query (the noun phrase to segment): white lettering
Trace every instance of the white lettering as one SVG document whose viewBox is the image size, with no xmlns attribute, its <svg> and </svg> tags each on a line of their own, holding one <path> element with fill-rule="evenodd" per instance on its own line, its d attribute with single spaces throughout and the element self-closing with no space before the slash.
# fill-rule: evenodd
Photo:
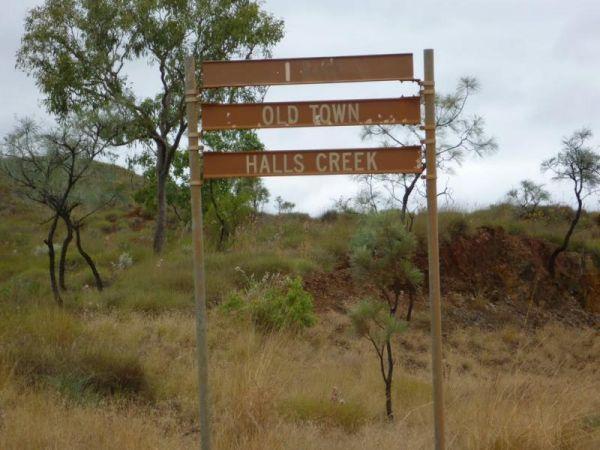
<svg viewBox="0 0 600 450">
<path fill-rule="evenodd" d="M 353 121 L 358 122 L 359 120 L 359 103 L 356 103 L 352 104 L 348 104 L 348 107 L 349 121 Z"/>
<path fill-rule="evenodd" d="M 378 168 L 375 159 L 377 152 L 372 152 L 367 154 L 367 170 L 378 170 Z"/>
<path fill-rule="evenodd" d="M 333 118 L 335 123 L 342 123 L 346 120 L 345 116 L 346 108 L 346 104 L 333 104 L 332 106 L 333 114 Z"/>
<path fill-rule="evenodd" d="M 274 153 L 272 156 L 272 173 L 280 174 L 282 171 L 277 169 L 277 161 L 276 156 Z"/>
<path fill-rule="evenodd" d="M 328 104 L 322 104 L 319 109 L 319 113 L 321 122 L 324 124 L 331 124 L 331 110 Z"/>
<path fill-rule="evenodd" d="M 289 155 L 285 154 L 283 156 L 283 172 L 287 174 L 287 173 L 291 173 L 294 171 L 290 168 L 288 168 L 288 156 Z"/>
<path fill-rule="evenodd" d="M 294 157 L 294 171 L 298 173 L 303 172 L 305 167 L 303 161 L 303 155 L 297 153 Z"/>
<path fill-rule="evenodd" d="M 340 169 L 339 163 L 340 155 L 337 153 L 330 153 L 329 162 L 329 167 L 331 171 L 334 171 L 334 165 L 335 167 L 335 171 L 339 173 Z"/>
<path fill-rule="evenodd" d="M 350 158 L 352 157 L 352 154 L 348 152 L 344 152 L 342 155 L 342 163 L 343 171 L 345 171 L 346 172 L 351 170 Z"/>
<path fill-rule="evenodd" d="M 267 155 L 262 155 L 261 161 L 260 172 L 261 173 L 270 173 L 270 167 L 269 169 L 268 159 Z"/>
<path fill-rule="evenodd" d="M 289 82 L 291 78 L 291 71 L 290 62 L 285 62 L 285 81 Z"/>
<path fill-rule="evenodd" d="M 289 105 L 287 113 L 288 113 L 288 123 L 291 124 L 295 124 L 298 122 L 299 112 L 297 107 L 293 105 Z"/>
<path fill-rule="evenodd" d="M 264 125 L 271 125 L 273 124 L 274 116 L 273 108 L 270 106 L 264 106 L 262 110 L 262 121 Z"/>
<path fill-rule="evenodd" d="M 312 116 L 312 120 L 313 124 L 319 125 L 320 123 L 319 116 L 317 112 L 319 107 L 319 105 L 314 105 L 310 104 L 309 107 L 311 111 Z"/>
<path fill-rule="evenodd" d="M 281 111 L 279 106 L 277 106 L 276 109 L 276 121 L 278 125 L 286 125 L 288 124 L 287 121 L 282 119 L 281 116 Z"/>
<path fill-rule="evenodd" d="M 328 169 L 327 168 L 324 164 L 322 167 L 321 163 L 321 159 L 324 159 L 328 156 L 324 153 L 318 153 L 316 157 L 316 166 L 318 171 L 321 172 L 323 172 Z"/>
<path fill-rule="evenodd" d="M 255 155 L 247 155 L 246 158 L 246 172 L 248 173 L 256 173 L 257 165 L 257 156 Z M 252 172 L 251 171 L 252 168 Z"/>
<path fill-rule="evenodd" d="M 354 170 L 356 171 L 360 171 L 364 170 L 364 168 L 362 164 L 362 158 L 364 154 L 363 152 L 357 152 L 355 153 L 354 162 Z"/>
</svg>

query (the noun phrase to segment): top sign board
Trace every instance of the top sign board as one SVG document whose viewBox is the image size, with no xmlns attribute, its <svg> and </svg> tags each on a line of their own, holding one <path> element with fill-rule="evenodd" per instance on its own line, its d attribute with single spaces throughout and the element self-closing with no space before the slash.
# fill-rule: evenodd
<svg viewBox="0 0 600 450">
<path fill-rule="evenodd" d="M 203 87 L 207 88 L 272 85 L 377 81 L 401 80 L 408 81 L 413 80 L 413 59 L 412 54 L 388 54 L 382 55 L 327 57 L 283 59 L 220 61 L 205 61 L 202 66 Z"/>
</svg>

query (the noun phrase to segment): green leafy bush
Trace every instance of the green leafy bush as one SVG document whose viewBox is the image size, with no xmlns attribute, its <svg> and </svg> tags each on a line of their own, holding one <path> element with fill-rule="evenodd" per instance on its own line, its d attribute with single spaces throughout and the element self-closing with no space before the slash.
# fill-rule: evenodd
<svg viewBox="0 0 600 450">
<path fill-rule="evenodd" d="M 280 274 L 267 274 L 257 281 L 252 277 L 248 278 L 248 288 L 242 291 L 234 291 L 221 306 L 222 310 L 230 313 L 237 312 L 248 315 L 261 330 L 266 331 L 289 329 L 300 329 L 312 326 L 316 322 L 312 296 L 302 287 L 302 278 L 285 276 Z"/>
</svg>

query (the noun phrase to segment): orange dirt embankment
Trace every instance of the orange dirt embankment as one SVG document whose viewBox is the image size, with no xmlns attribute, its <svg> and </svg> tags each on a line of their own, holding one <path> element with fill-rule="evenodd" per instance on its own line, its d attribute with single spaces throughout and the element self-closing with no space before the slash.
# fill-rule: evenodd
<svg viewBox="0 0 600 450">
<path fill-rule="evenodd" d="M 516 323 L 537 326 L 554 319 L 574 325 L 598 325 L 600 321 L 600 271 L 589 258 L 576 253 L 564 253 L 558 259 L 555 279 L 551 277 L 547 269 L 547 261 L 555 246 L 539 239 L 509 234 L 502 228 L 483 227 L 470 234 L 457 234 L 447 241 L 440 243 L 440 257 L 444 313 L 450 324 L 477 324 L 487 327 L 493 327 L 509 323 Z M 313 295 L 318 310 L 334 309 L 343 310 L 360 298 L 377 294 L 373 287 L 356 285 L 353 280 L 348 260 L 340 262 L 333 272 L 315 272 L 306 277 L 305 286 Z M 422 244 L 416 259 L 417 265 L 427 274 L 426 242 Z M 427 309 L 427 298 L 422 294 L 415 307 L 417 311 Z"/>
</svg>

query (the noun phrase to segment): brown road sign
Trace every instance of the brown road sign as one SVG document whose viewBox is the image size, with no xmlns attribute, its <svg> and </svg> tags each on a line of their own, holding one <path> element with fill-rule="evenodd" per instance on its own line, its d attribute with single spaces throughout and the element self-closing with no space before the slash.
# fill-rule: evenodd
<svg viewBox="0 0 600 450">
<path fill-rule="evenodd" d="M 217 178 L 315 175 L 350 174 L 395 173 L 418 173 L 422 172 L 421 147 L 417 146 L 407 146 L 392 148 L 373 148 L 318 150 L 298 150 L 227 153 L 221 152 L 207 152 L 203 153 L 204 163 L 204 178 L 208 179 Z"/>
<path fill-rule="evenodd" d="M 248 104 L 202 104 L 202 126 L 204 130 L 299 127 L 386 124 L 420 124 L 420 96 L 388 99 L 322 101 L 292 102 Z"/>
<path fill-rule="evenodd" d="M 412 54 L 388 54 L 380 55 L 305 58 L 256 60 L 220 61 L 207 61 L 203 63 L 202 68 L 203 88 L 238 86 L 247 86 L 322 83 L 397 80 L 413 80 L 413 59 Z"/>
</svg>

